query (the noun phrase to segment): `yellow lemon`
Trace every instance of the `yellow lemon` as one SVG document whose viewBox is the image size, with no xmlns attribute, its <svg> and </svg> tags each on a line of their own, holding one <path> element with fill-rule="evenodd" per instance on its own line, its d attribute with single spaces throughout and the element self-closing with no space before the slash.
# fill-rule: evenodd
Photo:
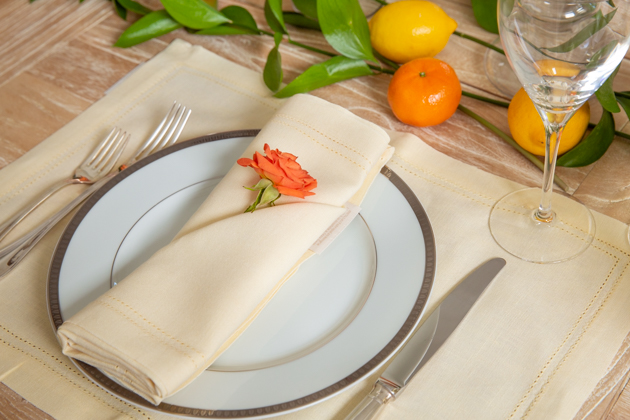
<svg viewBox="0 0 630 420">
<path fill-rule="evenodd" d="M 369 22 L 371 35 L 371 42 L 374 49 L 387 58 L 398 63 L 405 63 L 417 58 L 432 57 L 439 53 L 446 45 L 450 36 L 457 27 L 457 22 L 451 18 L 438 6 L 428 1 L 420 0 L 405 0 L 390 4 L 380 9 Z"/>
<path fill-rule="evenodd" d="M 526 150 L 535 155 L 544 156 L 545 152 L 545 134 L 544 125 L 533 103 L 522 87 L 511 100 L 508 110 L 508 123 L 512 136 L 517 143 Z M 562 154 L 568 151 L 576 145 L 582 138 L 587 128 L 590 118 L 590 107 L 587 101 L 584 105 L 579 108 L 565 126 L 560 142 L 558 154 Z M 555 138 L 555 134 L 552 138 L 552 146 L 553 146 Z"/>
<path fill-rule="evenodd" d="M 561 61 L 552 59 L 544 59 L 536 62 L 535 65 L 538 72 L 541 76 L 550 76 L 573 77 L 579 74 L 579 68 L 575 65 L 571 63 Z"/>
</svg>

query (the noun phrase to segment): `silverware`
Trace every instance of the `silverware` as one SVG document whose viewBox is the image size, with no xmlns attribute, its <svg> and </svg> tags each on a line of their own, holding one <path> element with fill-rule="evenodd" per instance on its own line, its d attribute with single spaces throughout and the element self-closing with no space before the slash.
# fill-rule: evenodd
<svg viewBox="0 0 630 420">
<path fill-rule="evenodd" d="M 115 127 L 111 131 L 106 138 L 102 140 L 84 161 L 79 166 L 72 177 L 55 183 L 29 204 L 26 207 L 0 226 L 0 241 L 6 237 L 13 229 L 19 223 L 34 210 L 55 193 L 66 186 L 76 184 L 92 184 L 107 175 L 114 167 L 129 137 L 129 135 L 120 129 Z"/>
<path fill-rule="evenodd" d="M 192 110 L 176 102 L 175 102 L 167 114 L 153 133 L 128 162 L 119 166 L 118 170 L 107 175 L 86 189 L 77 197 L 56 213 L 25 235 L 0 250 L 0 278 L 9 273 L 52 228 L 77 206 L 108 182 L 115 175 L 148 155 L 171 145 L 177 141 L 187 122 Z"/>
<path fill-rule="evenodd" d="M 191 110 L 174 100 L 173 105 L 161 122 L 151 135 L 140 147 L 136 153 L 127 163 L 120 166 L 118 170 L 123 170 L 130 166 L 134 163 L 155 152 L 163 149 L 175 143 L 179 138 L 191 114 Z"/>
<path fill-rule="evenodd" d="M 428 325 L 433 317 L 440 317 L 434 332 L 419 329 L 409 340 L 377 381 L 372 390 L 345 420 L 366 420 L 374 418 L 381 407 L 390 401 L 395 399 L 413 377 L 442 345 L 456 328 L 491 281 L 505 265 L 506 261 L 501 258 L 495 258 L 481 265 L 457 286 L 441 303 L 426 321 Z M 427 334 L 433 333 L 431 344 L 427 345 Z"/>
</svg>

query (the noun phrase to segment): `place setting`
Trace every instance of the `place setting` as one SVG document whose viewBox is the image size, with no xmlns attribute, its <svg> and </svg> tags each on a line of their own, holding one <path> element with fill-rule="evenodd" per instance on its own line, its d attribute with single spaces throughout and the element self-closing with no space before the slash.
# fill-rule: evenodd
<svg viewBox="0 0 630 420">
<path fill-rule="evenodd" d="M 309 405 L 341 391 L 371 371 L 394 353 L 418 324 L 428 299 L 435 271 L 435 243 L 428 219 L 416 197 L 395 173 L 385 167 L 376 177 L 369 193 L 361 204 L 361 212 L 325 252 L 321 245 L 316 258 L 303 264 L 291 280 L 271 301 L 237 341 L 193 382 L 157 408 L 162 411 L 202 417 L 246 415 L 253 409 L 258 414 L 280 413 Z M 100 294 L 121 282 L 156 251 L 170 242 L 256 137 L 257 130 L 212 135 L 186 141 L 156 154 L 120 175 L 83 206 L 60 241 L 52 261 L 48 295 L 52 320 L 56 329 Z M 78 362 L 80 369 L 107 389 L 126 399 L 149 408 L 154 408 L 92 367 Z M 325 106 L 313 98 L 296 98 L 297 107 Z M 95 245 L 93 237 L 113 236 L 111 242 Z M 396 311 L 381 312 L 382 307 L 397 307 Z M 123 219 L 117 210 L 126 203 Z M 418 282 L 418 273 L 424 273 L 423 281 Z M 332 366 L 323 372 L 320 366 Z M 378 324 L 380 332 L 371 331 Z M 249 172 L 237 167 L 238 172 Z"/>
<path fill-rule="evenodd" d="M 127 74 L 100 99 L 24 157 L 0 171 L 4 210 L 0 223 L 0 336 L 6 348 L 0 370 L 3 383 L 55 418 L 80 418 L 93 413 L 140 418 L 263 418 L 400 419 L 410 418 L 605 419 L 627 382 L 630 321 L 625 315 L 630 295 L 630 247 L 626 225 L 581 203 L 555 169 L 591 165 L 607 153 L 601 143 L 625 133 L 615 131 L 612 106 L 626 112 L 626 93 L 612 90 L 630 43 L 628 2 L 497 1 L 496 23 L 504 53 L 523 88 L 510 103 L 470 92 L 447 62 L 435 58 L 452 35 L 480 44 L 438 5 L 419 0 L 367 5 L 359 2 L 295 1 L 291 13 L 270 0 L 261 11 L 234 4 L 216 7 L 200 1 L 161 1 L 164 10 L 153 11 L 135 2 L 115 0 L 114 7 L 139 16 L 115 41 L 122 52 L 184 26 L 190 32 Z M 542 187 L 529 188 L 452 158 L 423 141 L 433 130 L 471 118 L 503 139 L 542 171 Z M 383 128 L 362 111 L 317 90 L 352 78 L 384 77 L 392 73 L 386 104 L 397 125 Z M 271 46 L 261 74 L 187 41 L 193 36 L 270 38 Z M 324 55 L 291 36 L 287 25 L 320 30 L 336 54 L 312 65 L 285 85 L 282 56 L 290 45 Z M 412 12 L 440 24 L 422 46 L 404 44 L 397 27 L 429 25 L 400 18 Z M 506 108 L 511 137 L 471 109 L 462 97 Z M 536 116 L 542 124 L 542 158 L 535 157 L 519 128 Z M 603 106 L 601 120 L 589 130 L 588 99 Z M 78 410 L 74 415 L 56 393 L 70 393 Z M 561 140 L 578 136 L 574 149 L 562 150 Z M 474 14 L 482 28 L 488 18 Z"/>
</svg>

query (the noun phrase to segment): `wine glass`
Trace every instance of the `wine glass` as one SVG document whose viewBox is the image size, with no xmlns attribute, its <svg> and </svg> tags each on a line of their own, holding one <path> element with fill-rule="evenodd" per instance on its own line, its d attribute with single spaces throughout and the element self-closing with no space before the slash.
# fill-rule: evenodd
<svg viewBox="0 0 630 420">
<path fill-rule="evenodd" d="M 507 98 L 512 98 L 517 92 L 521 88 L 521 84 L 512 69 L 506 56 L 492 49 L 487 48 L 484 57 L 484 68 L 487 78 L 496 89 Z M 501 41 L 497 36 L 496 40 L 491 43 L 494 46 L 501 48 Z"/>
<path fill-rule="evenodd" d="M 510 66 L 509 62 L 506 55 L 487 47 L 484 58 L 484 68 L 487 77 L 494 87 L 505 96 L 510 98 L 514 96 L 521 87 L 521 83 Z M 584 17 L 584 15 L 596 13 L 595 9 L 592 2 L 584 3 L 575 2 L 567 4 L 567 9 L 565 13 L 565 22 L 576 21 Z M 539 9 L 540 13 L 544 13 L 553 5 L 547 0 L 533 0 L 529 3 L 536 3 L 535 7 Z M 491 43 L 494 46 L 501 48 L 501 41 L 499 37 Z"/>
<path fill-rule="evenodd" d="M 489 226 L 495 241 L 508 252 L 524 260 L 540 263 L 561 262 L 577 256 L 589 247 L 594 237 L 595 223 L 591 212 L 574 198 L 566 194 L 553 193 L 553 183 L 558 147 L 565 124 L 573 114 L 607 79 L 620 63 L 627 51 L 630 40 L 630 0 L 499 0 L 498 13 L 500 38 L 511 66 L 542 118 L 546 133 L 546 150 L 542 188 L 529 188 L 510 193 L 495 204 L 490 213 Z"/>
</svg>

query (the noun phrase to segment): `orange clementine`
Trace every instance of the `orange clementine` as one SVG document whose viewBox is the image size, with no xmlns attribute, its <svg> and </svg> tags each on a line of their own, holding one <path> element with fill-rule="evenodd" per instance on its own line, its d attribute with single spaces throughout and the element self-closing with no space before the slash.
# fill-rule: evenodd
<svg viewBox="0 0 630 420">
<path fill-rule="evenodd" d="M 405 64 L 398 69 L 391 80 L 388 90 L 388 100 L 391 108 L 396 117 L 403 123 L 421 127 L 440 124 L 449 118 L 456 110 L 460 100 L 462 91 L 459 80 L 455 72 L 447 63 L 435 58 L 418 58 Z"/>
</svg>

